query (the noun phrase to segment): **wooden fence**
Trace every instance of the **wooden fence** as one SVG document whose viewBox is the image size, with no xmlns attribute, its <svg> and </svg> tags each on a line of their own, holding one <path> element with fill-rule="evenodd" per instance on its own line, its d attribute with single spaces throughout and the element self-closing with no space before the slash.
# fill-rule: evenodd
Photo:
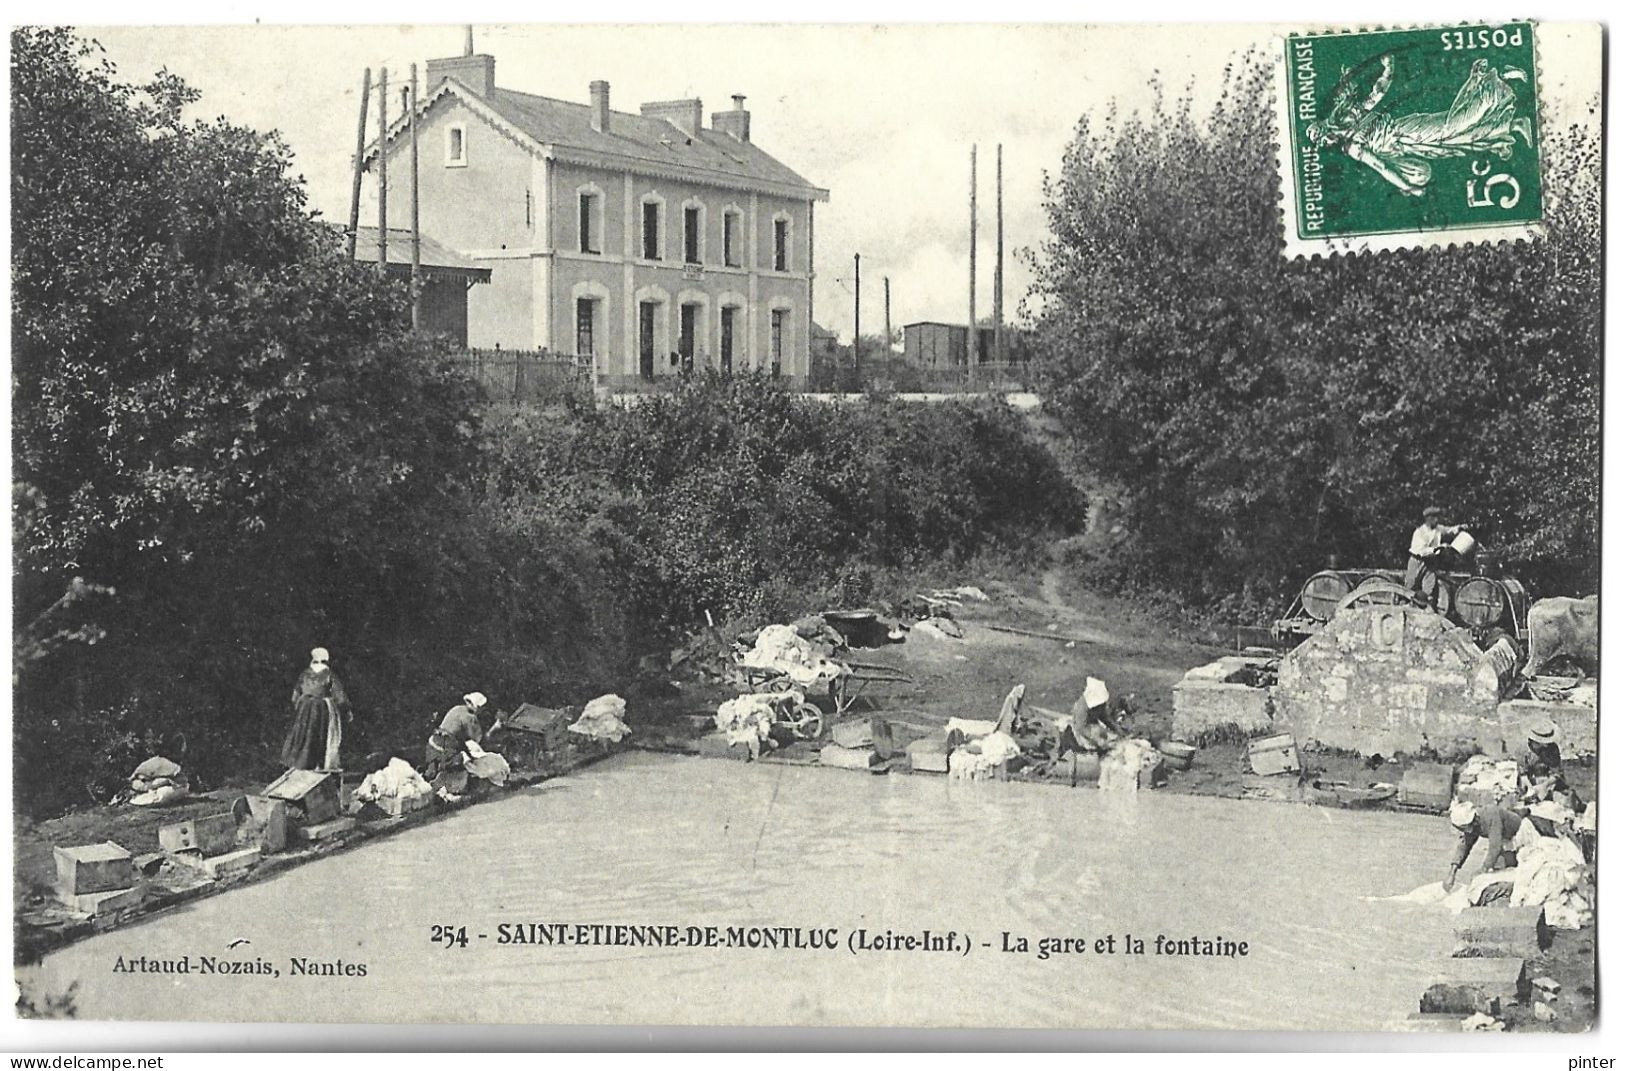
<svg viewBox="0 0 1625 1071">
<path fill-rule="evenodd" d="M 592 359 L 540 351 L 485 349 L 466 349 L 461 355 L 464 365 L 489 402 L 514 404 L 545 404 L 577 391 L 592 387 Z"/>
</svg>

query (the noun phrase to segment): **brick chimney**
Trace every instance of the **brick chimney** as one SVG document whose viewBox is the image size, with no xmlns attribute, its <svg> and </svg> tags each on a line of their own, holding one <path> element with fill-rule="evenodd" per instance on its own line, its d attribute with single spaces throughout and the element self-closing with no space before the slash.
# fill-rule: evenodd
<svg viewBox="0 0 1625 1071">
<path fill-rule="evenodd" d="M 744 107 L 746 97 L 742 94 L 733 94 L 732 99 L 734 106 L 733 111 L 713 113 L 711 119 L 712 129 L 725 133 L 742 142 L 750 142 L 750 113 Z"/>
<path fill-rule="evenodd" d="M 670 123 L 691 138 L 697 136 L 702 127 L 703 107 L 700 98 L 668 101 L 642 103 L 640 110 L 643 116 L 663 120 Z"/>
<path fill-rule="evenodd" d="M 595 80 L 590 83 L 591 115 L 591 124 L 593 129 L 601 133 L 611 133 L 610 86 L 606 80 Z"/>
<path fill-rule="evenodd" d="M 489 98 L 494 97 L 496 88 L 494 73 L 495 57 L 488 54 L 471 54 L 457 57 L 427 60 L 426 69 L 426 90 L 431 93 L 446 79 L 453 79 L 482 97 Z"/>
</svg>

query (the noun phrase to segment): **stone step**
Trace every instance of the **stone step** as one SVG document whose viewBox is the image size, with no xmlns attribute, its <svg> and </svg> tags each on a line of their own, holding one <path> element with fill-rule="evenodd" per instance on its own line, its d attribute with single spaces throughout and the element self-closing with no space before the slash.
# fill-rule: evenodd
<svg viewBox="0 0 1625 1071">
<path fill-rule="evenodd" d="M 1530 958 L 1551 945 L 1551 933 L 1544 920 L 1543 908 L 1536 906 L 1516 907 L 1504 906 L 1469 907 L 1456 916 L 1454 926 L 1457 951 L 1469 950 L 1483 956 Z"/>
<path fill-rule="evenodd" d="M 65 898 L 64 903 L 75 911 L 93 917 L 108 916 L 139 905 L 143 898 L 143 891 L 139 886 L 125 889 L 80 894 Z"/>
<path fill-rule="evenodd" d="M 237 825 L 235 816 L 230 812 L 201 817 L 159 827 L 159 845 L 164 852 L 200 851 L 205 856 L 217 855 L 234 849 Z"/>
<path fill-rule="evenodd" d="M 296 839 L 308 843 L 314 843 L 326 840 L 354 829 L 359 824 L 355 818 L 343 816 L 312 825 L 298 826 L 295 831 Z"/>
<path fill-rule="evenodd" d="M 1404 805 L 1443 812 L 1449 808 L 1453 795 L 1455 769 L 1448 765 L 1432 763 L 1415 763 L 1402 774 L 1398 792 L 1399 802 Z"/>
<path fill-rule="evenodd" d="M 878 755 L 870 748 L 849 748 L 827 743 L 819 752 L 819 764 L 837 768 L 868 771 L 880 761 Z"/>
<path fill-rule="evenodd" d="M 70 902 L 70 898 L 81 895 L 127 889 L 135 884 L 133 858 L 130 852 L 114 842 L 107 842 L 53 849 L 57 872 L 57 892 L 64 902 Z"/>
<path fill-rule="evenodd" d="M 1422 995 L 1419 1010 L 1423 1012 L 1458 1012 L 1465 1015 L 1480 1011 L 1492 1015 L 1498 1015 L 1502 1005 L 1518 1001 L 1527 994 L 1528 984 L 1524 959 L 1508 957 L 1459 957 L 1442 960 L 1432 975 L 1435 980 Z"/>
</svg>

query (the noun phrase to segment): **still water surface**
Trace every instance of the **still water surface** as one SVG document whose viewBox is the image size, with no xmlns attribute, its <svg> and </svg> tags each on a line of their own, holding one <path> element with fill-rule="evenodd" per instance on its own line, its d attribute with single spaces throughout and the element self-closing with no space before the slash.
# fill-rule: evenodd
<svg viewBox="0 0 1625 1071">
<path fill-rule="evenodd" d="M 1096 1028 L 1380 1029 L 1415 1008 L 1433 962 L 1451 951 L 1449 919 L 1431 909 L 1361 900 L 1405 891 L 1440 875 L 1453 841 L 1444 820 L 1149 793 L 1134 796 L 1024 784 L 988 784 L 628 753 L 592 768 L 55 953 L 22 978 L 49 993 L 76 981 L 81 1018 L 245 1020 L 1028 1026 Z M 744 926 L 838 928 L 838 951 L 497 945 L 499 925 L 542 922 Z M 872 934 L 956 931 L 958 952 L 849 951 L 849 934 L 862 927 Z M 1155 955 L 1155 936 L 1247 941 L 1245 958 L 1198 958 Z M 194 974 L 115 973 L 118 957 L 190 958 Z M 282 976 L 198 975 L 201 957 L 265 962 Z M 366 977 L 294 977 L 289 958 L 366 965 Z M 1090 951 L 1036 958 L 1039 938 L 1082 936 Z M 470 947 L 441 948 L 430 941 L 433 925 L 467 926 Z M 1029 940 L 1029 953 L 1003 952 L 1006 932 Z M 1125 934 L 1146 942 L 1145 954 L 1125 954 Z M 1111 935 L 1116 954 L 1095 954 L 1095 940 Z"/>
</svg>

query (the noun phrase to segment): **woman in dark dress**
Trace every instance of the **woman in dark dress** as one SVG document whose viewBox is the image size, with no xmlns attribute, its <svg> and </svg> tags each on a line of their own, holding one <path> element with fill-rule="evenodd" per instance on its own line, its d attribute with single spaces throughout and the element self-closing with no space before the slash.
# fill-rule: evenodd
<svg viewBox="0 0 1625 1071">
<path fill-rule="evenodd" d="M 329 653 L 324 647 L 312 649 L 310 664 L 300 675 L 292 693 L 293 721 L 282 749 L 282 759 L 290 769 L 338 770 L 343 721 L 350 716 L 350 706 L 342 684 L 329 668 Z"/>
</svg>

